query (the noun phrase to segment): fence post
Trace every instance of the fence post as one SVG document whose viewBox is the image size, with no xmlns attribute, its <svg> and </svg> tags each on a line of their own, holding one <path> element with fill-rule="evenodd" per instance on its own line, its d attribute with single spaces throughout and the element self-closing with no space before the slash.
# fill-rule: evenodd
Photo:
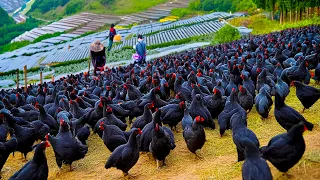
<svg viewBox="0 0 320 180">
<path fill-rule="evenodd" d="M 88 76 L 90 72 L 91 61 L 89 60 L 88 60 Z"/>
<path fill-rule="evenodd" d="M 54 68 L 53 71 L 51 81 L 53 84 L 55 77 L 54 79 L 55 73 Z"/>
<path fill-rule="evenodd" d="M 18 90 L 19 86 L 19 69 L 16 69 L 16 87 Z"/>
<path fill-rule="evenodd" d="M 24 84 L 24 90 L 26 93 L 27 89 L 27 65 L 25 65 L 24 68 L 24 78 L 25 84 L 24 82 L 25 86 Z"/>
<path fill-rule="evenodd" d="M 40 84 L 43 84 L 43 73 L 44 72 L 40 71 Z"/>
</svg>

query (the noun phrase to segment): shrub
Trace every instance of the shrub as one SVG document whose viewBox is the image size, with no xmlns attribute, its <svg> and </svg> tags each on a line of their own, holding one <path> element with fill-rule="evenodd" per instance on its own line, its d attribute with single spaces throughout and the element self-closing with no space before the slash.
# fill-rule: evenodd
<svg viewBox="0 0 320 180">
<path fill-rule="evenodd" d="M 180 17 L 181 18 L 191 13 L 191 11 L 187 8 L 176 8 L 171 10 L 171 15 Z"/>
<path fill-rule="evenodd" d="M 65 14 L 68 15 L 74 14 L 80 11 L 81 11 L 85 4 L 85 1 L 83 0 L 75 0 L 77 1 L 72 1 L 68 3 L 65 9 Z"/>
<path fill-rule="evenodd" d="M 21 48 L 30 44 L 32 42 L 28 41 L 21 41 L 19 42 L 15 42 L 7 44 L 3 46 L 0 46 L 0 54 L 7 52 L 10 52 L 17 49 Z"/>
<path fill-rule="evenodd" d="M 221 44 L 231 42 L 237 40 L 241 38 L 241 34 L 240 34 L 239 30 L 229 25 L 226 25 L 223 27 L 218 31 L 216 33 L 214 37 L 214 44 Z"/>
</svg>

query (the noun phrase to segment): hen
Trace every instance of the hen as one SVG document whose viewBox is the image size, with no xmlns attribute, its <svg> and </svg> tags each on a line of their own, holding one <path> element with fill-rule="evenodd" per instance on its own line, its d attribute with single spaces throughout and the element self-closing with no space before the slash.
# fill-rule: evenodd
<svg viewBox="0 0 320 180">
<path fill-rule="evenodd" d="M 0 160 L 0 173 L 1 171 L 9 156 L 9 155 L 15 151 L 17 147 L 18 143 L 17 139 L 14 137 L 12 137 L 9 141 L 5 142 L 0 142 L 0 155 L 1 153 Z M 0 178 L 1 180 L 1 176 L 0 174 Z"/>
<path fill-rule="evenodd" d="M 305 124 L 305 128 L 309 130 L 310 131 L 312 130 L 314 125 L 306 120 L 301 114 L 292 108 L 286 105 L 284 101 L 280 96 L 278 92 L 276 92 L 275 101 L 275 105 L 274 114 L 277 121 L 284 129 L 289 130 L 291 127 L 300 122 L 302 122 Z"/>
<path fill-rule="evenodd" d="M 32 151 L 32 146 L 38 137 L 37 136 L 37 132 L 35 128 L 31 127 L 26 127 L 18 125 L 11 115 L 6 113 L 1 113 L 0 116 L 2 118 L 6 118 L 6 122 L 8 123 L 8 126 L 14 130 L 14 134 L 18 142 L 18 147 L 17 145 L 16 151 L 18 151 L 24 154 L 25 159 L 27 159 L 27 154 Z"/>
<path fill-rule="evenodd" d="M 245 123 L 240 114 L 239 113 L 235 113 L 231 118 L 231 122 L 232 132 L 233 142 L 235 143 L 237 151 L 238 157 L 238 162 L 241 161 L 243 161 L 245 158 L 245 153 L 244 155 L 245 150 L 245 146 L 240 142 L 244 139 L 247 139 L 251 141 L 257 149 L 258 147 L 259 149 L 260 144 L 258 139 L 255 134 L 251 130 L 247 128 Z"/>
<path fill-rule="evenodd" d="M 200 116 L 205 119 L 203 120 L 206 121 L 202 124 L 205 126 L 210 128 L 215 129 L 215 125 L 211 116 L 211 114 L 207 108 L 204 104 L 203 101 L 203 97 L 200 96 L 202 95 L 197 94 L 193 99 L 191 104 L 189 108 L 190 114 L 193 119 L 198 116 Z"/>
<path fill-rule="evenodd" d="M 162 121 L 164 124 L 168 124 L 172 130 L 172 126 L 173 128 L 174 126 L 177 131 L 176 126 L 182 119 L 184 115 L 185 104 L 183 101 L 178 104 L 170 104 L 165 106 L 161 108 L 161 115 Z"/>
<path fill-rule="evenodd" d="M 271 107 L 273 103 L 272 99 L 270 95 L 267 91 L 267 90 L 266 86 L 265 86 L 261 88 L 259 93 L 255 98 L 255 106 L 257 111 L 262 117 L 263 118 L 268 118 Z"/>
<path fill-rule="evenodd" d="M 51 146 L 50 145 L 48 141 L 44 141 L 37 145 L 36 145 L 33 159 L 29 161 L 18 171 L 12 176 L 8 179 L 11 180 L 44 180 L 48 178 L 49 169 L 48 168 L 47 159 L 45 153 L 46 148 Z"/>
<path fill-rule="evenodd" d="M 272 175 L 269 167 L 266 161 L 263 159 L 261 157 L 257 147 L 255 146 L 251 140 L 244 139 L 241 142 L 245 148 L 245 156 L 246 158 L 244 163 L 242 167 L 242 176 L 243 180 L 272 180 Z"/>
<path fill-rule="evenodd" d="M 198 156 L 196 153 L 197 150 L 202 148 L 206 140 L 205 132 L 204 129 L 201 124 L 204 122 L 204 118 L 200 117 L 202 116 L 197 116 L 193 122 L 192 126 L 188 126 L 184 129 L 183 134 L 185 141 L 190 152 L 191 152 L 196 155 L 197 158 Z"/>
<path fill-rule="evenodd" d="M 142 116 L 137 117 L 135 121 L 133 123 L 131 128 L 138 128 L 143 129 L 145 125 L 146 125 L 152 121 L 152 113 L 150 109 L 154 108 L 153 107 L 153 104 L 149 104 L 151 103 L 147 104 L 146 104 L 144 108 L 144 112 Z"/>
<path fill-rule="evenodd" d="M 268 144 L 268 146 L 262 147 L 260 151 L 263 155 L 263 157 L 271 162 L 276 168 L 282 172 L 286 172 L 291 168 L 300 160 L 303 155 L 305 151 L 305 142 L 302 135 L 305 129 L 303 123 L 300 123 L 295 125 L 286 133 L 278 135 L 272 138 Z"/>
<path fill-rule="evenodd" d="M 106 163 L 105 168 L 108 169 L 112 167 L 115 167 L 123 172 L 124 176 L 128 176 L 128 171 L 136 164 L 139 158 L 139 149 L 137 140 L 136 136 L 139 134 L 142 134 L 141 130 L 139 129 L 134 128 L 134 132 L 131 135 L 127 143 L 120 146 L 115 149 L 110 156 Z"/>
<path fill-rule="evenodd" d="M 80 159 L 84 158 L 88 150 L 87 146 L 82 144 L 79 140 L 74 137 L 70 130 L 70 125 L 63 120 L 60 120 L 60 127 L 59 132 L 56 137 L 50 136 L 52 135 L 47 135 L 46 138 L 49 141 L 53 148 L 55 155 L 56 159 L 56 163 L 60 169 L 62 167 L 62 163 L 67 164 L 70 166 L 70 171 L 72 170 L 72 166 L 73 161 L 76 161 Z"/>
<path fill-rule="evenodd" d="M 305 85 L 300 82 L 296 81 L 294 81 L 293 84 L 296 88 L 296 95 L 304 107 L 303 112 L 305 109 L 309 109 L 320 97 L 320 90 L 311 86 Z"/>
<path fill-rule="evenodd" d="M 252 95 L 248 92 L 246 88 L 241 85 L 239 86 L 239 90 L 238 97 L 239 103 L 243 109 L 249 113 L 251 110 L 252 109 L 254 100 Z"/>
<path fill-rule="evenodd" d="M 170 139 L 163 128 L 164 127 L 162 127 L 158 125 L 160 124 L 156 123 L 154 130 L 152 134 L 152 140 L 149 147 L 149 151 L 150 151 L 157 162 L 157 168 L 160 168 L 159 163 L 159 161 L 162 161 L 162 165 L 160 166 L 164 166 L 165 164 L 165 159 L 169 154 L 171 150 L 171 144 Z"/>
<path fill-rule="evenodd" d="M 103 133 L 102 138 L 104 143 L 108 149 L 112 152 L 119 146 L 127 143 L 127 140 L 123 131 L 118 127 L 114 125 L 108 125 L 103 122 L 100 123 L 100 128 Z"/>
</svg>

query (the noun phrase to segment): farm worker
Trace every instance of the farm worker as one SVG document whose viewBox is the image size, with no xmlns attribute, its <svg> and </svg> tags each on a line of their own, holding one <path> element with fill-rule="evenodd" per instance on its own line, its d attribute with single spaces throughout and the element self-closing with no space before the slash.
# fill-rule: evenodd
<svg viewBox="0 0 320 180">
<path fill-rule="evenodd" d="M 109 40 L 108 53 L 111 49 L 113 44 L 114 36 L 116 35 L 116 31 L 114 27 L 116 25 L 112 24 L 111 23 L 111 27 L 109 31 Z"/>
<path fill-rule="evenodd" d="M 146 62 L 146 44 L 143 39 L 143 36 L 142 35 L 138 35 L 138 41 L 135 47 L 136 49 L 137 54 L 139 55 L 138 59 L 138 63 L 141 64 L 145 64 Z"/>
<path fill-rule="evenodd" d="M 95 42 L 91 44 L 90 49 L 90 54 L 93 66 L 94 66 L 94 75 L 96 75 L 96 71 L 104 69 L 104 66 L 106 62 L 105 48 L 103 44 L 98 40 L 95 41 Z"/>
</svg>

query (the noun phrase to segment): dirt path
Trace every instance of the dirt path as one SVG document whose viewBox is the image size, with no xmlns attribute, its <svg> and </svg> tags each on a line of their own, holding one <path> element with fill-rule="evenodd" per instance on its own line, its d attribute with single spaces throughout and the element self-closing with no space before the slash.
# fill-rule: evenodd
<svg viewBox="0 0 320 180">
<path fill-rule="evenodd" d="M 190 179 L 242 179 L 241 172 L 242 163 L 236 163 L 237 156 L 235 147 L 232 140 L 231 131 L 227 131 L 226 136 L 220 138 L 218 130 L 210 130 L 206 129 L 206 135 L 207 141 L 204 147 L 199 154 L 205 158 L 203 160 L 195 159 L 194 155 L 189 152 L 187 148 L 181 133 L 175 133 L 176 143 L 177 146 L 169 155 L 166 162 L 167 166 L 160 169 L 156 169 L 156 163 L 145 154 L 141 155 L 138 162 L 129 172 L 137 178 L 134 179 L 179 179 L 183 180 Z M 122 172 L 115 169 L 110 169 L 106 170 L 104 166 L 110 153 L 98 136 L 94 134 L 89 137 L 89 152 L 85 158 L 74 163 L 75 171 L 69 172 L 69 166 L 64 166 L 60 172 L 56 164 L 54 156 L 51 146 L 46 152 L 48 160 L 50 174 L 49 175 L 49 180 L 77 180 L 84 179 L 88 180 L 117 179 L 122 179 Z M 320 179 L 320 143 L 319 116 L 320 100 L 314 106 L 303 114 L 307 119 L 315 124 L 315 129 L 311 132 L 305 132 L 304 136 L 306 143 L 306 151 L 302 159 L 299 163 L 289 170 L 288 175 L 285 175 L 277 170 L 269 162 L 274 179 L 278 179 L 282 180 L 289 179 Z M 254 109 L 248 114 L 248 127 L 253 130 L 259 139 L 262 146 L 267 144 L 274 135 L 285 132 L 273 117 L 263 122 Z M 15 158 L 11 155 L 4 167 L 2 175 L 3 179 L 7 179 L 16 171 L 23 166 L 20 154 L 16 154 Z M 295 89 L 292 88 L 288 97 L 286 103 L 298 110 L 302 110 L 302 106 L 295 95 Z M 32 159 L 32 152 L 27 157 Z M 273 116 L 273 109 L 270 114 Z"/>
</svg>

